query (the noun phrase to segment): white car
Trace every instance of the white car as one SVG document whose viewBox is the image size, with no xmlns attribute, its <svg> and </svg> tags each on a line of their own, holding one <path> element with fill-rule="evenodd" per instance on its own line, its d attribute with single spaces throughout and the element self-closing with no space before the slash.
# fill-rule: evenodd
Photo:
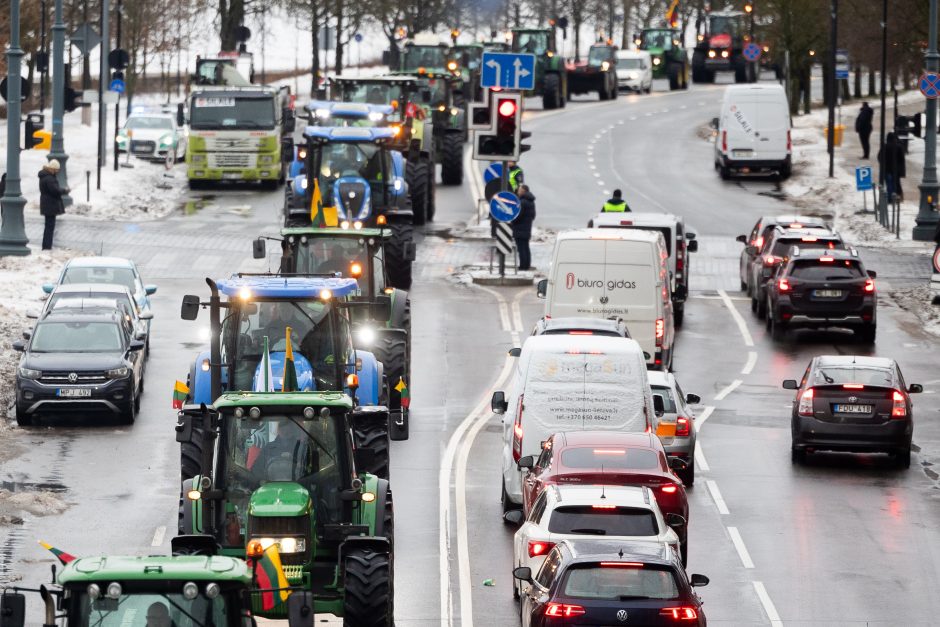
<svg viewBox="0 0 940 627">
<path fill-rule="evenodd" d="M 654 431 L 659 437 L 668 456 L 682 458 L 687 464 L 687 468 L 675 471 L 686 487 L 694 485 L 695 471 L 694 456 L 697 434 L 694 422 L 696 416 L 689 405 L 701 403 L 700 397 L 695 394 L 684 394 L 672 372 L 650 371 L 648 376 L 653 396 L 662 397 L 664 413 L 657 417 Z"/>
<path fill-rule="evenodd" d="M 514 568 L 525 566 L 537 573 L 549 551 L 560 541 L 572 539 L 582 540 L 592 538 L 608 541 L 648 541 L 668 544 L 679 554 L 680 538 L 670 525 L 679 526 L 687 522 L 680 516 L 671 513 L 668 521 L 663 515 L 652 491 L 647 487 L 627 486 L 575 485 L 550 485 L 536 498 L 529 516 L 514 535 Z M 519 598 L 521 590 L 519 581 L 514 581 L 514 598 Z M 522 511 L 516 511 L 514 517 L 521 522 Z"/>
<path fill-rule="evenodd" d="M 652 61 L 649 53 L 645 51 L 631 50 L 619 50 L 616 55 L 617 61 L 616 72 L 619 89 L 624 89 L 639 92 L 650 93 L 652 82 Z"/>
<path fill-rule="evenodd" d="M 175 162 L 179 162 L 185 157 L 188 135 L 185 127 L 178 126 L 175 114 L 164 112 L 134 112 L 129 115 L 123 127 L 117 134 L 115 139 L 119 152 L 127 152 L 144 159 L 164 160 L 171 154 Z"/>
</svg>

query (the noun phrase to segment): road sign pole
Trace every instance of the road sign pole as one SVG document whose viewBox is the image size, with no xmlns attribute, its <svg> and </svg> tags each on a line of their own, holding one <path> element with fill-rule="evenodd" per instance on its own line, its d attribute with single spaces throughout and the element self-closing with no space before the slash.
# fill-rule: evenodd
<svg viewBox="0 0 940 627">
<path fill-rule="evenodd" d="M 20 0 L 10 0 L 10 42 L 6 53 L 7 69 L 7 155 L 6 172 L 7 176 L 4 195 L 0 202 L 2 217 L 0 225 L 0 256 L 12 255 L 23 256 L 30 254 L 23 219 L 23 211 L 26 201 L 21 192 L 20 163 L 21 74 L 21 64 L 24 53 L 20 45 Z"/>
<path fill-rule="evenodd" d="M 937 127 L 937 99 L 928 97 L 926 104 L 925 154 L 922 182 L 919 187 L 920 191 L 919 211 L 915 220 L 916 224 L 913 230 L 913 239 L 920 241 L 932 241 L 938 226 L 937 197 L 940 186 L 937 178 L 936 155 Z M 938 0 L 930 0 L 929 11 L 929 45 L 925 57 L 926 74 L 936 76 L 940 67 L 940 55 L 937 50 L 938 40 Z"/>
<path fill-rule="evenodd" d="M 59 160 L 60 168 L 57 178 L 61 189 L 68 189 L 67 163 L 69 158 L 64 149 L 63 127 L 64 107 L 64 91 L 66 83 L 64 56 L 65 52 L 64 40 L 65 26 L 63 19 L 63 0 L 55 0 L 54 15 L 54 23 L 52 27 L 53 62 L 52 135 L 50 150 L 47 158 Z M 63 204 L 66 208 L 72 204 L 72 199 L 69 193 L 65 193 L 62 197 Z"/>
<path fill-rule="evenodd" d="M 102 0 L 100 7 L 100 19 L 101 41 L 98 92 L 99 99 L 98 104 L 98 152 L 96 189 L 101 190 L 101 169 L 105 166 L 106 158 L 106 117 L 107 107 L 104 97 L 104 87 L 108 72 L 108 56 L 107 51 L 110 40 L 108 28 L 109 10 L 109 0 Z"/>
<path fill-rule="evenodd" d="M 118 171 L 119 165 L 119 154 L 117 138 L 117 133 L 120 126 L 120 92 L 118 92 L 118 98 L 115 104 L 115 119 L 113 147 L 113 167 L 114 171 Z M 122 0 L 117 0 L 116 33 L 116 44 L 115 49 L 121 49 L 122 19 Z M 105 49 L 103 46 L 102 52 L 103 54 Z M 128 151 L 130 151 L 130 146 L 128 145 Z"/>
<path fill-rule="evenodd" d="M 503 160 L 500 175 L 500 191 L 509 191 L 508 177 L 509 169 L 508 162 Z M 505 276 L 505 265 L 506 257 L 502 250 L 498 248 L 499 273 L 501 278 Z"/>
</svg>

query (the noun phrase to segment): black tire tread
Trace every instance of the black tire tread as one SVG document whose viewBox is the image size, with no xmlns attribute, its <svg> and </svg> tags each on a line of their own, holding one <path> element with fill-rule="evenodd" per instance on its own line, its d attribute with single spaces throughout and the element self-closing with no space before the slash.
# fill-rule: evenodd
<svg viewBox="0 0 940 627">
<path fill-rule="evenodd" d="M 428 165 L 426 161 L 420 159 L 406 162 L 405 175 L 413 212 L 413 224 L 418 225 L 424 225 L 429 215 Z"/>
<path fill-rule="evenodd" d="M 357 472 L 366 472 L 383 479 L 389 479 L 390 469 L 390 445 L 388 429 L 387 425 L 376 422 L 371 422 L 364 424 L 354 425 L 354 439 L 357 447 L 374 449 L 375 457 L 373 464 L 367 468 L 357 468 Z"/>
<path fill-rule="evenodd" d="M 344 585 L 344 610 L 343 623 L 344 627 L 391 627 L 393 623 L 393 604 L 391 564 L 390 556 L 363 548 L 353 548 L 346 555 L 344 561 L 345 570 Z"/>
<path fill-rule="evenodd" d="M 443 184 L 448 185 L 461 185 L 463 180 L 463 142 L 461 136 L 455 133 L 446 133 L 442 142 L 441 161 L 441 179 Z"/>
<path fill-rule="evenodd" d="M 405 260 L 404 250 L 407 243 L 413 241 L 414 235 L 414 227 L 410 222 L 400 221 L 390 221 L 389 226 L 393 234 L 392 238 L 385 244 L 386 268 L 390 286 L 400 289 L 409 290 L 412 282 L 412 262 Z"/>
</svg>

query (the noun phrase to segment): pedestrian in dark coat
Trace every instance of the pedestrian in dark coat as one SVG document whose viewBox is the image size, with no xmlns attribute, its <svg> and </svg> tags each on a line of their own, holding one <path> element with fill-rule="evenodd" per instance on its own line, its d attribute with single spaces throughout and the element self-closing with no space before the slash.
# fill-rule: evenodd
<svg viewBox="0 0 940 627">
<path fill-rule="evenodd" d="M 42 250 L 52 250 L 56 217 L 64 213 L 64 204 L 61 197 L 69 191 L 60 187 L 57 177 L 60 165 L 57 159 L 51 159 L 42 169 L 39 174 L 40 206 L 40 213 L 45 217 L 45 225 L 42 244 Z"/>
<path fill-rule="evenodd" d="M 4 172 L 0 177 L 0 197 L 4 196 L 5 194 L 6 178 L 6 173 Z"/>
<path fill-rule="evenodd" d="M 860 112 L 855 122 L 855 129 L 858 134 L 863 150 L 863 154 L 862 159 L 869 159 L 870 151 L 870 137 L 873 127 L 873 110 L 867 102 L 863 102 Z"/>
<path fill-rule="evenodd" d="M 511 224 L 514 238 L 519 258 L 519 270 L 532 270 L 531 261 L 530 242 L 533 224 L 536 214 L 535 198 L 527 186 L 523 184 L 518 187 L 521 212 Z"/>
<path fill-rule="evenodd" d="M 885 180 L 889 196 L 896 194 L 899 201 L 903 201 L 903 192 L 900 180 L 906 176 L 906 168 L 904 150 L 895 133 L 889 132 L 886 138 L 885 145 L 878 153 L 879 166 L 885 174 Z"/>
</svg>

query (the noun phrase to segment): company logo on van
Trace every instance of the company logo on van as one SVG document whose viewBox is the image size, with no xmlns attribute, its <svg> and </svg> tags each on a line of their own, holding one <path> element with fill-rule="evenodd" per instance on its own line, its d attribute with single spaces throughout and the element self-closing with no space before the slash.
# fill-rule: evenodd
<svg viewBox="0 0 940 627">
<path fill-rule="evenodd" d="M 574 274 L 569 272 L 566 276 L 566 289 L 570 290 L 574 287 L 575 281 L 575 276 Z"/>
<path fill-rule="evenodd" d="M 609 291 L 620 289 L 636 289 L 636 282 L 625 280 L 610 280 L 605 283 L 602 279 L 579 279 L 572 273 L 567 273 L 566 278 L 566 289 L 573 289 L 575 285 L 579 288 L 589 288 L 604 289 L 605 287 Z"/>
</svg>

